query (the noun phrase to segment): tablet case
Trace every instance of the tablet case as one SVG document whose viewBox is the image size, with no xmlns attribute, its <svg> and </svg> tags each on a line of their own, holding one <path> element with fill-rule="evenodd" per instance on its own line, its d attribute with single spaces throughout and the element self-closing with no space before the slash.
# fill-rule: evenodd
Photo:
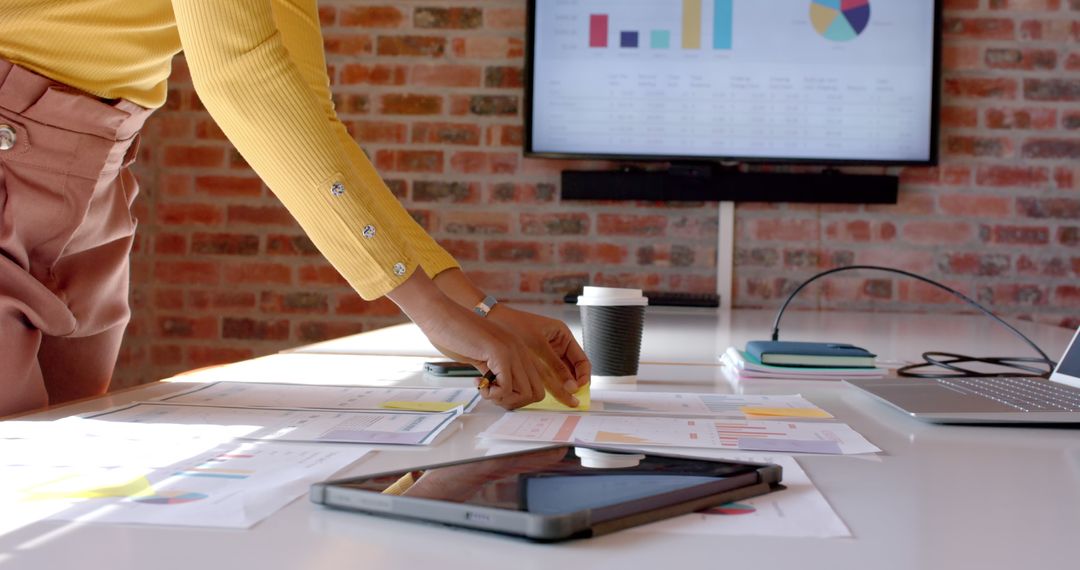
<svg viewBox="0 0 1080 570">
<path fill-rule="evenodd" d="M 339 486 L 352 480 L 373 478 L 397 473 L 379 473 L 357 478 L 317 483 L 311 487 L 310 498 L 312 502 L 330 507 L 407 520 L 442 524 L 506 534 L 541 542 L 552 542 L 575 538 L 587 538 L 764 494 L 781 488 L 782 469 L 778 466 L 698 458 L 701 460 L 757 466 L 754 471 L 718 480 L 715 484 L 703 485 L 693 488 L 699 496 L 681 497 L 677 503 L 647 508 L 672 493 L 624 502 L 619 504 L 558 515 L 547 515 L 481 506 L 382 494 Z M 704 493 L 706 486 L 731 486 L 724 491 Z M 626 453 L 634 450 L 594 448 L 603 451 Z M 682 459 L 695 459 L 674 455 L 666 455 Z M 493 456 L 474 459 L 489 459 Z"/>
</svg>

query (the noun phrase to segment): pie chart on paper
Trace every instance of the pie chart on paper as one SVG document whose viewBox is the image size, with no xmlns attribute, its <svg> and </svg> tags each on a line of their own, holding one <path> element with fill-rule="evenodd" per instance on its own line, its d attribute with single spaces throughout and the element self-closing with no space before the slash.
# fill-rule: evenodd
<svg viewBox="0 0 1080 570">
<path fill-rule="evenodd" d="M 866 28 L 869 23 L 871 10 L 869 0 L 812 0 L 810 11 L 810 19 L 816 31 L 826 39 L 837 42 L 845 42 L 857 38 Z"/>
<path fill-rule="evenodd" d="M 167 491 L 153 495 L 134 499 L 137 503 L 163 505 L 174 505 L 188 503 L 208 498 L 206 494 L 194 492 L 174 491 L 171 492 Z"/>
</svg>

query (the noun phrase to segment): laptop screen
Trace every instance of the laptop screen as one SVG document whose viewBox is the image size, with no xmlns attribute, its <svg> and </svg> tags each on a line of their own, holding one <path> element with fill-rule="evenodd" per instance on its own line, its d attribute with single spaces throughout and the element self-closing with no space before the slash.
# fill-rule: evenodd
<svg viewBox="0 0 1080 570">
<path fill-rule="evenodd" d="M 1080 337 L 1080 329 L 1078 329 L 1065 353 L 1062 357 L 1051 379 L 1052 380 L 1070 385 L 1074 387 L 1080 388 L 1080 342 L 1077 342 L 1077 338 Z"/>
</svg>

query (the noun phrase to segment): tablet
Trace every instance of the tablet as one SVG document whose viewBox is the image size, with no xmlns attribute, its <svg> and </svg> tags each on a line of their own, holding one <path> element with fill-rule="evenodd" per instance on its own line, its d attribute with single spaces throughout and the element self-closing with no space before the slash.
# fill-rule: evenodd
<svg viewBox="0 0 1080 570">
<path fill-rule="evenodd" d="M 489 531 L 541 541 L 553 541 L 594 536 L 695 511 L 766 493 L 780 485 L 781 467 L 773 465 L 714 460 L 593 447 L 559 446 L 314 484 L 309 498 L 317 504 L 371 514 Z"/>
</svg>

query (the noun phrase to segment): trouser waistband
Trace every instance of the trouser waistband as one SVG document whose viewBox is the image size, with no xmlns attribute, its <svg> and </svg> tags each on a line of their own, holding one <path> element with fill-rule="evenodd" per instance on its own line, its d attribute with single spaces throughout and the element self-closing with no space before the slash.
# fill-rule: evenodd
<svg viewBox="0 0 1080 570">
<path fill-rule="evenodd" d="M 108 102 L 0 58 L 0 107 L 41 123 L 112 140 L 125 140 L 137 134 L 153 111 L 126 100 Z"/>
</svg>

